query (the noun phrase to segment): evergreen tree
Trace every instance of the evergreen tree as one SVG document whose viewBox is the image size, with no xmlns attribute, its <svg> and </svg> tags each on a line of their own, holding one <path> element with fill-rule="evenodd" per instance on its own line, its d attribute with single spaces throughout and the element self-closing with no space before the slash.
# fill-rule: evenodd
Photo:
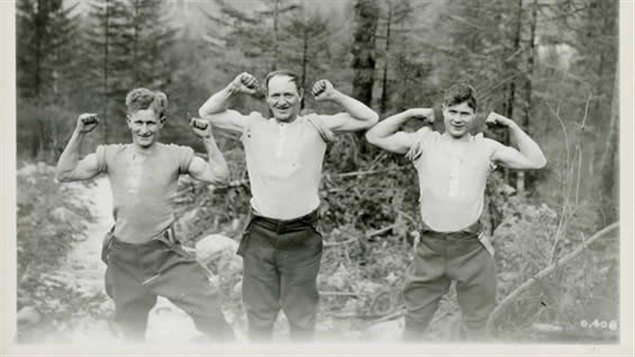
<svg viewBox="0 0 635 357">
<path fill-rule="evenodd" d="M 87 65 L 91 68 L 89 81 L 93 84 L 97 98 L 96 106 L 100 108 L 103 120 L 104 142 L 119 141 L 127 137 L 128 130 L 125 125 L 123 100 L 126 93 L 134 87 L 144 86 L 153 89 L 161 89 L 170 82 L 170 66 L 167 53 L 174 41 L 176 31 L 169 26 L 162 14 L 162 2 L 147 0 L 96 0 L 91 3 L 88 48 Z"/>
<path fill-rule="evenodd" d="M 77 18 L 72 13 L 76 6 L 64 7 L 62 1 L 22 0 L 16 3 L 16 14 L 17 18 L 16 35 L 17 84 L 18 104 L 17 110 L 18 120 L 18 152 L 28 152 L 31 157 L 54 158 L 45 154 L 53 154 L 62 145 L 63 133 L 69 125 L 66 111 L 70 96 L 75 89 L 77 56 Z"/>
<path fill-rule="evenodd" d="M 330 34 L 328 30 L 328 22 L 318 14 L 314 14 L 306 15 L 307 9 L 303 9 L 303 15 L 292 18 L 289 23 L 284 29 L 283 37 L 287 45 L 285 50 L 282 54 L 285 63 L 289 63 L 289 67 L 297 71 L 300 76 L 300 87 L 310 92 L 310 87 L 314 81 L 320 79 L 324 71 L 330 66 L 330 56 L 328 42 Z M 302 106 L 309 96 L 305 95 L 302 100 Z"/>
</svg>

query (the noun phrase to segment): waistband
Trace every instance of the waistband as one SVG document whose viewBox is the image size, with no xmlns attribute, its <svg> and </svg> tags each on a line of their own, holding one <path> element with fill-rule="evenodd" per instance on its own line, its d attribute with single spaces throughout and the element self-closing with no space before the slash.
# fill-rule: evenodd
<svg viewBox="0 0 635 357">
<path fill-rule="evenodd" d="M 478 220 L 470 225 L 464 228 L 457 231 L 442 232 L 436 231 L 431 228 L 424 222 L 422 222 L 422 227 L 420 231 L 421 234 L 425 234 L 437 236 L 451 237 L 464 238 L 472 237 L 476 237 L 483 232 L 483 227 L 481 222 Z"/>
<path fill-rule="evenodd" d="M 258 215 L 252 209 L 250 212 L 250 223 L 256 223 L 272 231 L 281 232 L 292 230 L 308 226 L 315 226 L 319 219 L 319 208 L 318 208 L 303 216 L 287 220 L 276 219 Z"/>
<path fill-rule="evenodd" d="M 120 246 L 127 247 L 133 249 L 143 249 L 149 247 L 153 247 L 158 244 L 166 244 L 170 246 L 178 243 L 175 237 L 174 227 L 171 225 L 163 231 L 158 235 L 152 239 L 148 241 L 141 243 L 136 243 L 126 242 L 119 239 L 114 235 L 114 227 L 111 231 L 112 238 L 113 244 Z"/>
</svg>

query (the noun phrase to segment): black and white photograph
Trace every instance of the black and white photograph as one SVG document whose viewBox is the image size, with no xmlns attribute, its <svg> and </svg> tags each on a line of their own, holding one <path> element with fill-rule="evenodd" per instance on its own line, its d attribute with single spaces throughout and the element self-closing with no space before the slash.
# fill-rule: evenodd
<svg viewBox="0 0 635 357">
<path fill-rule="evenodd" d="M 191 355 L 262 354 L 291 355 L 545 355 L 627 355 L 633 352 L 633 31 L 634 3 L 616 0 L 16 0 L 1 3 L 11 34 L 2 37 L 3 74 L 2 221 L 2 355 L 97 355 L 127 353 Z"/>
</svg>

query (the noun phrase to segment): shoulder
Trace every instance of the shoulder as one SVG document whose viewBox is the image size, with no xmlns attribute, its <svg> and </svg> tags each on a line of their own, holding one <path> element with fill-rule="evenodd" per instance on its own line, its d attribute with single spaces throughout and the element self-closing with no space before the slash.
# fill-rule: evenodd
<svg viewBox="0 0 635 357">
<path fill-rule="evenodd" d="M 102 150 L 105 152 L 117 152 L 122 151 L 131 146 L 129 145 L 131 144 L 102 144 L 97 147 L 97 150 Z"/>
<path fill-rule="evenodd" d="M 298 118 L 301 124 L 309 126 L 315 130 L 326 143 L 330 142 L 334 140 L 335 136 L 332 130 L 326 125 L 324 121 L 324 117 L 317 114 L 308 114 Z"/>
<path fill-rule="evenodd" d="M 253 111 L 247 115 L 243 116 L 244 123 L 242 124 L 242 128 L 243 132 L 248 129 L 250 129 L 254 127 L 255 126 L 265 125 L 272 119 L 264 117 L 261 113 L 256 111 Z"/>
<path fill-rule="evenodd" d="M 187 146 L 170 143 L 171 144 L 165 144 L 159 143 L 159 150 L 166 152 L 170 154 L 185 155 L 194 153 L 194 151 L 191 147 Z"/>
<path fill-rule="evenodd" d="M 247 119 L 247 126 L 251 125 L 255 123 L 267 123 L 272 118 L 267 118 L 257 111 L 253 111 L 244 117 Z"/>
<path fill-rule="evenodd" d="M 437 142 L 441 139 L 441 133 L 438 132 L 427 126 L 424 126 L 412 134 L 414 142 L 414 145 L 425 144 L 433 144 Z"/>
<path fill-rule="evenodd" d="M 165 156 L 163 156 L 165 160 L 177 165 L 180 173 L 187 173 L 189 167 L 193 160 L 196 156 L 194 151 L 191 147 L 187 146 L 180 145 L 174 144 L 159 144 L 161 149 Z"/>
<path fill-rule="evenodd" d="M 105 144 L 97 146 L 97 147 L 95 152 L 98 158 L 103 159 L 115 156 L 125 151 L 130 147 L 130 144 Z"/>
<path fill-rule="evenodd" d="M 482 133 L 478 133 L 475 137 L 475 141 L 490 154 L 499 149 L 499 148 L 503 148 L 506 146 L 501 143 L 493 139 L 484 137 Z"/>
<path fill-rule="evenodd" d="M 430 145 L 434 146 L 438 141 L 441 137 L 440 133 L 432 130 L 430 127 L 425 126 L 412 133 L 403 133 L 404 136 L 407 136 L 406 140 L 410 141 L 410 148 L 405 156 L 410 160 L 416 162 L 421 157 L 424 152 L 429 151 Z"/>
</svg>

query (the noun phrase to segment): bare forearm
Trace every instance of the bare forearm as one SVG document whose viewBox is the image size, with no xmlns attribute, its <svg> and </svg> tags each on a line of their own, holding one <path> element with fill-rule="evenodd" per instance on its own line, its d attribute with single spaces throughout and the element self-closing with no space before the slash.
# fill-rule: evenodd
<svg viewBox="0 0 635 357">
<path fill-rule="evenodd" d="M 515 124 L 510 126 L 510 140 L 512 144 L 518 149 L 520 153 L 524 155 L 538 166 L 543 168 L 546 164 L 547 160 L 539 146 L 534 140 L 521 129 L 518 125 Z"/>
<path fill-rule="evenodd" d="M 361 121 L 369 121 L 371 126 L 378 121 L 378 115 L 370 108 L 361 102 L 355 99 L 336 90 L 334 96 L 332 100 L 337 103 L 344 108 L 344 110 L 348 113 L 354 118 Z"/>
<path fill-rule="evenodd" d="M 79 161 L 79 153 L 85 134 L 75 130 L 72 135 L 67 145 L 59 158 L 56 168 L 56 178 L 60 181 L 64 181 L 69 180 L 70 176 L 77 166 Z"/>
<path fill-rule="evenodd" d="M 409 109 L 405 111 L 394 115 L 393 115 L 384 119 L 368 131 L 367 137 L 371 138 L 384 138 L 393 134 L 398 131 L 403 124 L 411 117 Z"/>
<path fill-rule="evenodd" d="M 212 138 L 204 139 L 204 143 L 208 154 L 208 170 L 210 174 L 210 181 L 220 184 L 225 184 L 229 179 L 229 170 L 228 165 L 223 155 L 217 146 L 216 141 Z"/>
<path fill-rule="evenodd" d="M 232 83 L 231 83 L 220 91 L 212 95 L 199 109 L 199 115 L 204 118 L 209 115 L 216 114 L 222 112 L 226 110 L 230 100 L 233 96 L 239 92 L 238 88 Z"/>
</svg>

